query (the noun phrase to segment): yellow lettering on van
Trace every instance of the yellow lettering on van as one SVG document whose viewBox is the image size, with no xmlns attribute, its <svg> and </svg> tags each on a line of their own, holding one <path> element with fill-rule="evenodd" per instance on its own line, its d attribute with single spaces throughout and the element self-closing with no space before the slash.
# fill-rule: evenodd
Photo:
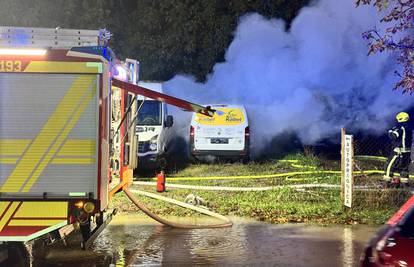
<svg viewBox="0 0 414 267">
<path fill-rule="evenodd" d="M 245 120 L 243 112 L 240 109 L 236 108 L 217 108 L 215 113 L 213 117 L 208 117 L 204 115 L 196 113 L 195 121 L 201 124 L 206 125 L 236 125 L 243 124 Z"/>
</svg>

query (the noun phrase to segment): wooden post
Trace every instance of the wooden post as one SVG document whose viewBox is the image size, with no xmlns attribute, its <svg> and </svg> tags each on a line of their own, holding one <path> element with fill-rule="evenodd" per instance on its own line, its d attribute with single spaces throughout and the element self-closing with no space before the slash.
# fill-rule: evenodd
<svg viewBox="0 0 414 267">
<path fill-rule="evenodd" d="M 352 207 L 353 197 L 354 178 L 353 175 L 354 158 L 353 145 L 353 136 L 351 135 L 345 135 L 344 140 L 344 174 L 343 178 L 344 182 L 344 204 L 345 206 L 350 208 Z"/>
</svg>

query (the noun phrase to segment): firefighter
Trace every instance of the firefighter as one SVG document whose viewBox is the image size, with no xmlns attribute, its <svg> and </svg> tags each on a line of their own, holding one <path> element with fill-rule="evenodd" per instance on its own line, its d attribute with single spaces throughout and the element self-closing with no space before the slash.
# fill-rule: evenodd
<svg viewBox="0 0 414 267">
<path fill-rule="evenodd" d="M 409 125 L 409 115 L 405 112 L 400 112 L 396 115 L 397 125 L 388 131 L 388 135 L 391 140 L 392 144 L 392 150 L 389 156 L 386 166 L 385 170 L 384 181 L 389 182 L 395 181 L 393 178 L 394 172 L 400 172 L 400 183 L 408 183 L 409 174 L 408 170 L 410 162 L 410 151 L 412 139 L 412 131 Z"/>
</svg>

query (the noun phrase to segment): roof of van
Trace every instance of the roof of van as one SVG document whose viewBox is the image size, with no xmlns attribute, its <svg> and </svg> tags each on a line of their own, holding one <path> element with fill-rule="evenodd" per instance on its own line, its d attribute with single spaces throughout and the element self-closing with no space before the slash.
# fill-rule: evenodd
<svg viewBox="0 0 414 267">
<path fill-rule="evenodd" d="M 163 93 L 162 84 L 162 82 L 143 81 L 142 81 L 140 81 L 139 80 L 138 85 L 151 90 L 161 93 Z M 137 100 L 142 100 L 146 99 L 148 100 L 150 98 L 147 98 L 141 95 L 137 95 Z"/>
<path fill-rule="evenodd" d="M 246 108 L 242 105 L 230 104 L 207 104 L 204 106 L 211 106 L 211 108 L 238 108 L 243 110 L 244 109 Z"/>
<path fill-rule="evenodd" d="M 161 93 L 163 93 L 162 84 L 162 82 L 156 82 L 140 81 L 138 84 L 138 85 L 151 90 Z"/>
</svg>

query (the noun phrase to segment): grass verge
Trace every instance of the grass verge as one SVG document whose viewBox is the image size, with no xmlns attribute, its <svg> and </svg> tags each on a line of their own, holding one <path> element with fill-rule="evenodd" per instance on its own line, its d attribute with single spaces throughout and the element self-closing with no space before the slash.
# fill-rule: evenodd
<svg viewBox="0 0 414 267">
<path fill-rule="evenodd" d="M 258 187 L 274 185 L 309 184 L 318 184 L 323 183 L 340 185 L 340 175 L 317 173 L 311 175 L 265 179 L 207 180 L 173 181 L 167 179 L 167 191 L 161 195 L 183 201 L 190 194 L 194 194 L 206 200 L 210 209 L 221 214 L 253 218 L 262 221 L 274 223 L 301 222 L 323 224 L 383 224 L 411 195 L 409 190 L 399 189 L 387 189 L 355 190 L 354 195 L 353 209 L 346 209 L 342 204 L 339 189 L 326 188 L 296 189 L 287 187 L 277 188 L 268 191 L 242 192 L 215 191 L 180 189 L 168 189 L 168 183 L 174 183 L 194 185 L 206 185 L 244 187 Z M 323 161 L 315 157 L 306 157 L 302 155 L 294 155 L 279 161 L 271 161 L 263 163 L 235 164 L 218 164 L 210 165 L 204 164 L 192 165 L 185 169 L 168 174 L 168 177 L 202 177 L 269 174 L 302 170 L 316 170 L 339 169 L 339 163 L 332 161 Z M 194 216 L 194 212 L 162 202 L 140 196 L 141 201 L 146 204 L 153 211 L 161 215 Z M 113 200 L 111 205 L 121 212 L 136 212 L 137 210 L 124 194 L 117 194 Z M 357 176 L 354 181 L 358 185 L 371 185 L 378 184 L 380 176 Z M 155 193 L 155 186 L 133 186 L 139 189 Z"/>
</svg>

